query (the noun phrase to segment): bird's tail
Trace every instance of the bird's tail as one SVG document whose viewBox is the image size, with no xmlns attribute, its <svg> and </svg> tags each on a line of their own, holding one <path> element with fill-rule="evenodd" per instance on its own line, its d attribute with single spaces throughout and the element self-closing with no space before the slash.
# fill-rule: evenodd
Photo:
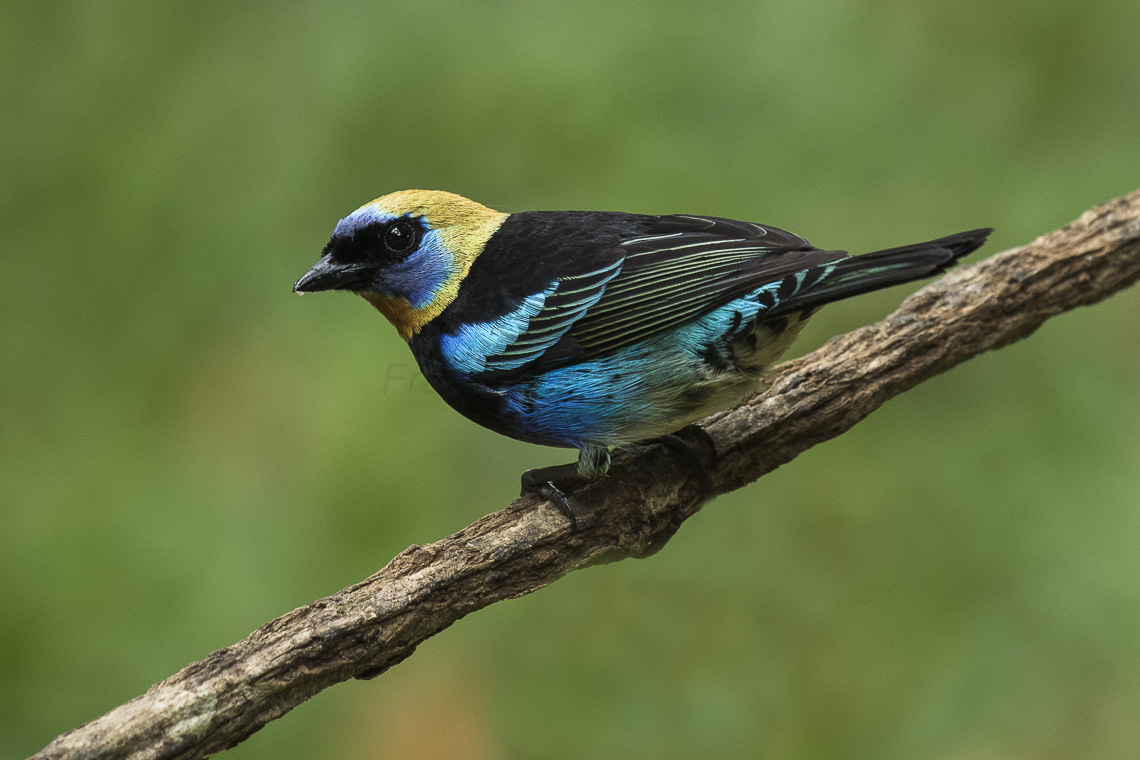
<svg viewBox="0 0 1140 760">
<path fill-rule="evenodd" d="M 813 309 L 827 303 L 898 284 L 941 274 L 959 259 L 981 247 L 993 229 L 985 228 L 960 233 L 930 241 L 845 258 L 832 265 L 814 284 L 782 302 L 771 313 Z"/>
</svg>

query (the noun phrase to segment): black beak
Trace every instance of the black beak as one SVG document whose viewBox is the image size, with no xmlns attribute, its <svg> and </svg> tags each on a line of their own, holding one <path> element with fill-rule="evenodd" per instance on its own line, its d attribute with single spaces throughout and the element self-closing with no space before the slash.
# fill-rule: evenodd
<svg viewBox="0 0 1140 760">
<path fill-rule="evenodd" d="M 341 289 L 351 289 L 354 284 L 363 282 L 365 274 L 366 267 L 360 263 L 350 264 L 345 264 L 333 262 L 330 255 L 325 255 L 307 272 L 295 283 L 293 291 L 300 293 L 323 291 Z"/>
</svg>

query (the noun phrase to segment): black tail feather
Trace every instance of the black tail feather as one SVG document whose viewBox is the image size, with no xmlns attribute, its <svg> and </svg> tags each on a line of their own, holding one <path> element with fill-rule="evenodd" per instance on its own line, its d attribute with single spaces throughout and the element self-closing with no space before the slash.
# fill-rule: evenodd
<svg viewBox="0 0 1140 760">
<path fill-rule="evenodd" d="M 934 276 L 942 273 L 959 259 L 981 247 L 993 230 L 985 228 L 960 233 L 938 239 L 842 259 L 812 286 L 779 304 L 770 314 L 784 313 L 812 309 L 827 303 L 898 284 Z"/>
</svg>

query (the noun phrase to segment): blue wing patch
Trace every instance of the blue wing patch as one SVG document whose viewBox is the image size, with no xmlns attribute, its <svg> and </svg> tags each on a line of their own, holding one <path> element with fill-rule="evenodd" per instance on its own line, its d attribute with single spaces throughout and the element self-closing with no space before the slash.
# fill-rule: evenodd
<svg viewBox="0 0 1140 760">
<path fill-rule="evenodd" d="M 557 280 L 543 291 L 529 296 L 514 310 L 492 321 L 486 322 L 463 324 L 454 335 L 446 334 L 441 337 L 441 349 L 444 357 L 454 369 L 469 375 L 485 371 L 490 361 L 501 354 L 521 335 L 525 332 L 531 319 L 542 310 L 547 297 L 555 291 L 558 285 Z"/>
<path fill-rule="evenodd" d="M 488 360 L 485 369 L 489 371 L 516 369 L 538 358 L 544 352 L 560 340 L 567 330 L 579 319 L 602 297 L 607 285 L 620 271 L 623 260 L 619 259 L 604 267 L 587 273 L 562 277 L 555 281 L 553 292 L 547 291 L 542 310 L 530 318 L 526 330 L 495 356 Z"/>
<path fill-rule="evenodd" d="M 444 335 L 441 340 L 442 353 L 453 367 L 468 375 L 497 371 L 514 370 L 540 357 L 547 349 L 556 344 L 577 320 L 602 297 L 607 283 L 620 273 L 623 260 L 619 259 L 606 266 L 590 272 L 558 278 L 545 289 L 526 298 L 517 308 L 493 321 L 462 325 L 456 335 Z"/>
</svg>

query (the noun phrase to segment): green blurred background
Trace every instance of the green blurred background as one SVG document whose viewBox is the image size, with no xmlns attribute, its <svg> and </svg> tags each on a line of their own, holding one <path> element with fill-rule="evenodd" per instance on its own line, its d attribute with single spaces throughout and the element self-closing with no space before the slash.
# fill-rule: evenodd
<svg viewBox="0 0 1140 760">
<path fill-rule="evenodd" d="M 998 231 L 978 258 L 1027 241 L 1140 184 L 1140 3 L 1115 1 L 782 0 L 715 4 L 580 0 L 574 3 L 4 3 L 0 21 L 0 758 L 20 758 L 279 614 L 365 577 L 409 544 L 436 540 L 510 500 L 523 468 L 566 461 L 568 454 L 505 440 L 462 419 L 429 391 L 394 331 L 366 304 L 342 294 L 296 299 L 290 285 L 314 261 L 338 217 L 395 188 L 451 189 L 505 211 L 565 208 L 707 213 L 777 224 L 822 245 L 862 252 L 991 224 Z M 482 610 L 431 641 L 384 677 L 327 690 L 225 756 L 237 758 L 933 758 L 951 760 L 1135 757 L 1140 741 L 1140 290 L 1053 320 L 1029 340 L 971 362 L 891 402 L 854 430 L 705 509 L 657 557 L 582 571 L 533 596 Z M 795 352 L 886 315 L 912 288 L 897 288 L 830 307 L 814 320 Z"/>
</svg>

